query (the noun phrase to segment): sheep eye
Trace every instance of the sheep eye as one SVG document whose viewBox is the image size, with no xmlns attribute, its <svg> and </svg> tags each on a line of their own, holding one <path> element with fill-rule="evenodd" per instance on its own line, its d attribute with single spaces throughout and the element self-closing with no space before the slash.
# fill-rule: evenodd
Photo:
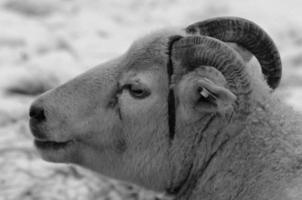
<svg viewBox="0 0 302 200">
<path fill-rule="evenodd" d="M 141 85 L 137 83 L 132 84 L 128 85 L 128 89 L 131 96 L 135 98 L 140 99 L 144 98 L 150 95 L 150 94 L 149 90 L 144 87 Z"/>
</svg>

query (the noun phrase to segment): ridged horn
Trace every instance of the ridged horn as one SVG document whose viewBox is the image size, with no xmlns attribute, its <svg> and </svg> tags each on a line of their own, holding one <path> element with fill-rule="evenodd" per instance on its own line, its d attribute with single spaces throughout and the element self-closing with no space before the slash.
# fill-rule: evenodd
<svg viewBox="0 0 302 200">
<path fill-rule="evenodd" d="M 237 97 L 235 110 L 244 115 L 250 111 L 250 102 L 249 98 L 251 90 L 250 83 L 245 67 L 244 61 L 242 59 L 233 49 L 217 39 L 205 36 L 189 36 L 174 42 L 172 49 L 172 58 L 174 67 L 176 71 L 180 71 L 186 73 L 193 70 L 201 65 L 205 65 L 214 67 L 221 72 L 224 76 L 227 82 L 229 88 Z"/>
<path fill-rule="evenodd" d="M 273 41 L 270 37 L 263 29 L 253 22 L 246 19 L 235 17 L 218 17 L 195 23 L 191 25 L 186 28 L 186 32 L 190 34 L 198 34 L 213 37 L 225 42 L 233 42 L 238 44 L 242 46 L 251 52 L 256 57 L 260 64 L 264 75 L 269 86 L 273 89 L 277 88 L 280 82 L 282 74 L 282 68 L 280 56 L 277 48 Z"/>
</svg>

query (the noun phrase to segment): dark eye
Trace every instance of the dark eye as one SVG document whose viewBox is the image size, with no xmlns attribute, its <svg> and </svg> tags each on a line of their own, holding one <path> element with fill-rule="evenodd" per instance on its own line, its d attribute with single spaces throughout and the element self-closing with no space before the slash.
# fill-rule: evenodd
<svg viewBox="0 0 302 200">
<path fill-rule="evenodd" d="M 138 83 L 132 83 L 134 84 L 129 84 L 127 88 L 128 88 L 130 95 L 135 98 L 141 99 L 146 97 L 150 95 L 150 91 L 142 85 Z"/>
</svg>

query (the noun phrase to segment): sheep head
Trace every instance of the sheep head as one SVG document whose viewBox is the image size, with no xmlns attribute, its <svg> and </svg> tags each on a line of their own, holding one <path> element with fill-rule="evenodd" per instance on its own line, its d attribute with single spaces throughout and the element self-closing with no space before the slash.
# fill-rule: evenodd
<svg viewBox="0 0 302 200">
<path fill-rule="evenodd" d="M 44 159 L 53 162 L 75 163 L 97 171 L 107 176 L 136 183 L 151 189 L 175 191 L 181 187 L 193 169 L 201 168 L 225 141 L 241 129 L 250 110 L 250 97 L 251 90 L 249 76 L 245 69 L 246 62 L 251 57 L 236 51 L 224 42 L 234 42 L 244 47 L 257 57 L 269 85 L 273 88 L 277 87 L 281 76 L 281 68 L 279 55 L 273 43 L 267 34 L 256 25 L 249 21 L 237 18 L 218 18 L 194 24 L 182 31 L 161 31 L 145 37 L 135 42 L 125 54 L 109 62 L 96 67 L 68 82 L 42 95 L 32 104 L 30 112 L 30 126 L 35 139 L 35 144 Z"/>
</svg>

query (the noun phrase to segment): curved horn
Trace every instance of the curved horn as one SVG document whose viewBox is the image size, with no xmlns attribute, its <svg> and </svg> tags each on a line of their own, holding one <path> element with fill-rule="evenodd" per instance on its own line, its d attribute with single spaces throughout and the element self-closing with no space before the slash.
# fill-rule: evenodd
<svg viewBox="0 0 302 200">
<path fill-rule="evenodd" d="M 245 115 L 251 110 L 249 109 L 250 105 L 249 98 L 251 90 L 250 85 L 250 81 L 247 74 L 244 63 L 242 59 L 233 49 L 217 39 L 205 36 L 189 36 L 174 42 L 172 50 L 172 58 L 175 68 L 175 72 L 186 72 L 194 70 L 197 66 L 206 65 L 214 67 L 221 72 L 224 76 L 227 82 L 228 86 L 231 90 L 237 97 L 235 110 L 239 112 L 239 116 Z"/>
<path fill-rule="evenodd" d="M 261 65 L 263 73 L 266 79 L 269 86 L 274 90 L 279 85 L 282 74 L 282 68 L 280 56 L 276 46 L 273 41 L 267 33 L 261 28 L 256 24 L 248 20 L 242 18 L 234 17 L 222 17 L 218 18 L 214 18 L 192 24 L 186 28 L 186 32 L 190 34 L 197 34 L 209 36 L 216 38 L 225 42 L 233 42 L 239 44 L 244 47 L 252 53 L 258 60 Z"/>
</svg>

